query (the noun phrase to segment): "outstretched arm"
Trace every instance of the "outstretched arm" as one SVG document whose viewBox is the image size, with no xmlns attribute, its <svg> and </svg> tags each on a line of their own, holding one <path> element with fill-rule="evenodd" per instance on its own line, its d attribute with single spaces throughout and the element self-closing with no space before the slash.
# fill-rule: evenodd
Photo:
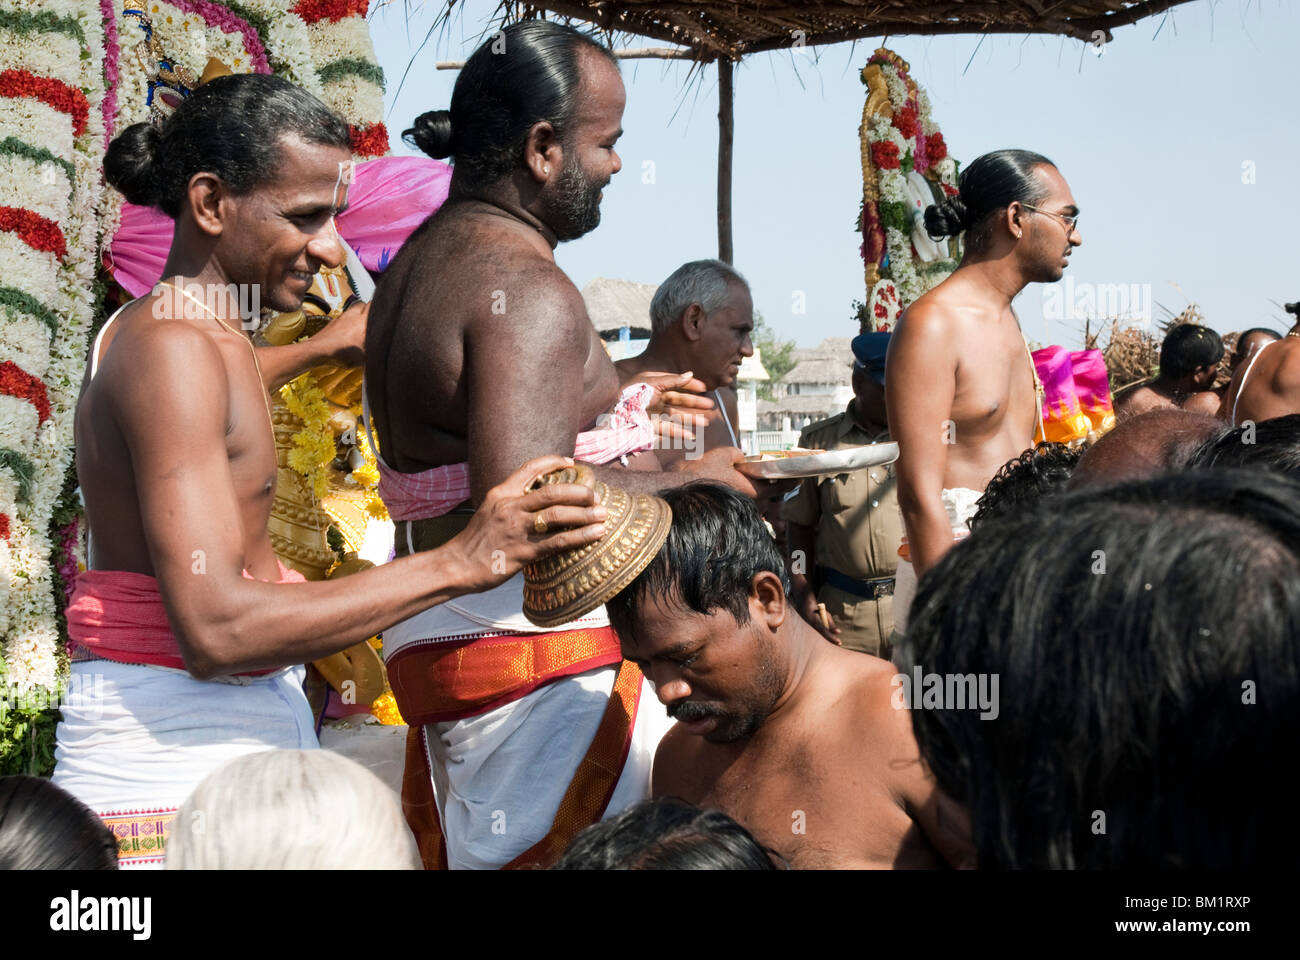
<svg viewBox="0 0 1300 960">
<path fill-rule="evenodd" d="M 430 606 L 498 584 L 544 553 L 593 541 L 603 532 L 603 510 L 594 509 L 591 491 L 575 486 L 552 486 L 525 496 L 523 487 L 539 473 L 563 464 L 559 457 L 531 462 L 487 494 L 470 527 L 445 546 L 337 581 L 280 585 L 246 579 L 242 515 L 226 447 L 230 386 L 217 341 L 187 325 L 172 323 L 156 325 L 138 348 L 138 363 L 149 375 L 122 382 L 111 402 L 130 453 L 144 532 L 169 620 L 189 672 L 200 678 L 306 662 L 332 654 Z M 541 538 L 530 530 L 538 510 L 549 525 L 575 528 Z"/>
<path fill-rule="evenodd" d="M 941 499 L 950 448 L 955 439 L 955 426 L 951 418 L 956 382 L 957 358 L 945 334 L 942 316 L 936 310 L 913 307 L 902 317 L 888 346 L 886 380 L 887 412 L 891 436 L 899 445 L 899 459 L 896 466 L 898 498 L 908 539 L 911 559 L 918 578 L 935 564 L 953 544 L 952 529 Z"/>
<path fill-rule="evenodd" d="M 308 369 L 332 361 L 348 366 L 360 365 L 364 358 L 364 339 L 369 303 L 358 301 L 329 323 L 312 337 L 282 346 L 266 346 L 257 348 L 257 357 L 267 391 L 273 392 Z"/>
</svg>

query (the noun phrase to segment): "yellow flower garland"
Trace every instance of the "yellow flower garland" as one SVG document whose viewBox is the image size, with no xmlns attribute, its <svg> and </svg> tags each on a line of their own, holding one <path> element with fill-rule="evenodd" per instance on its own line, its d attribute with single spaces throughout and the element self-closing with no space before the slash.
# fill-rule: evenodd
<svg viewBox="0 0 1300 960">
<path fill-rule="evenodd" d="M 279 393 L 289 412 L 303 422 L 303 427 L 292 436 L 293 449 L 287 455 L 288 466 L 308 480 L 317 499 L 321 499 L 328 493 L 329 479 L 329 465 L 336 455 L 335 437 L 329 423 L 331 412 L 324 395 L 309 371 L 284 385 Z"/>
</svg>

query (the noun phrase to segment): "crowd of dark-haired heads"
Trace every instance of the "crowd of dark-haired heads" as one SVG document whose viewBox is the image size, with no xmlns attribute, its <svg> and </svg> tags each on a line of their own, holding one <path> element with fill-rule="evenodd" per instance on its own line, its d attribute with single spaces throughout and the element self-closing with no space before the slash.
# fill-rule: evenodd
<svg viewBox="0 0 1300 960">
<path fill-rule="evenodd" d="M 1294 641 L 1300 622 L 1300 414 L 1229 428 L 1213 418 L 1162 409 L 1128 420 L 1082 453 L 1044 444 L 1006 466 L 989 486 L 969 538 L 956 546 L 920 583 L 907 634 L 894 656 L 898 669 L 999 675 L 1002 698 L 996 721 L 960 709 L 917 711 L 912 722 L 923 754 L 943 789 L 970 809 L 980 867 L 1232 867 L 1290 863 L 1297 847 L 1273 828 L 1284 819 L 1283 793 L 1266 780 L 1300 729 L 1300 661 Z"/>
<path fill-rule="evenodd" d="M 1135 417 L 1086 450 L 1044 443 L 1006 465 L 988 486 L 970 534 L 921 579 L 908 632 L 893 658 L 898 671 L 999 677 L 1000 709 L 988 720 L 975 710 L 914 710 L 913 726 L 923 757 L 942 789 L 970 811 L 978 867 L 989 868 L 1213 868 L 1287 864 L 1297 849 L 1284 830 L 1286 794 L 1269 781 L 1300 729 L 1300 657 L 1293 641 L 1300 629 L 1300 414 L 1231 430 L 1210 418 L 1174 410 Z M 687 616 L 725 615 L 741 626 L 738 642 L 752 645 L 750 689 L 756 688 L 763 652 L 752 581 L 766 575 L 781 584 L 781 564 L 750 501 L 722 488 L 698 485 L 669 493 L 677 521 L 661 555 L 610 607 L 611 620 L 624 638 L 649 604 Z M 725 859 L 718 846 L 739 829 L 725 823 L 712 840 L 668 841 L 677 819 L 704 828 L 698 812 L 643 809 L 594 829 L 565 868 Z M 1076 490 L 1070 478 L 1100 451 L 1105 461 Z"/>
</svg>

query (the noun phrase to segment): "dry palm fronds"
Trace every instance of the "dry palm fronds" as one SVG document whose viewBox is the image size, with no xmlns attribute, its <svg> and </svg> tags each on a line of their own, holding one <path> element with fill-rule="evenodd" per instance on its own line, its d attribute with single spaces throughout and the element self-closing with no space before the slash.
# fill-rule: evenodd
<svg viewBox="0 0 1300 960">
<path fill-rule="evenodd" d="M 782 0 L 719 0 L 687 3 L 676 0 L 627 0 L 615 3 L 607 0 L 502 0 L 498 10 L 511 19 L 549 13 L 591 22 L 609 33 L 643 35 L 693 48 L 700 60 L 735 59 L 756 52 L 891 35 L 929 35 L 963 33 L 1043 33 L 1069 36 L 1090 43 L 1113 39 L 1110 30 L 1168 10 L 1188 0 L 1074 0 L 1068 4 L 974 0 L 958 3 L 929 0 L 865 4 L 859 0 L 825 0 L 803 4 Z"/>
<path fill-rule="evenodd" d="M 1114 318 L 1111 323 L 1108 342 L 1103 352 L 1113 396 L 1121 389 L 1155 375 L 1157 369 L 1161 340 L 1149 329 L 1126 320 L 1122 327 L 1120 320 Z"/>
</svg>

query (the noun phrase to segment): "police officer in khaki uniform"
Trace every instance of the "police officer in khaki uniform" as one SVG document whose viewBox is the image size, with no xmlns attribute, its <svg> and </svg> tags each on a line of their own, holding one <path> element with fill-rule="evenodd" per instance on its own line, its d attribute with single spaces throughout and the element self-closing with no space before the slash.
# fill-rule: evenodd
<svg viewBox="0 0 1300 960">
<path fill-rule="evenodd" d="M 903 530 L 892 466 L 882 466 L 831 476 L 806 479 L 782 508 L 796 600 L 804 617 L 831 641 L 859 651 L 889 658 L 894 577 Z M 800 447 L 833 450 L 888 440 L 884 384 L 885 356 L 890 334 L 866 333 L 851 341 L 855 359 L 852 382 L 855 395 L 845 412 L 806 427 L 801 434 Z M 832 623 L 828 629 L 820 618 L 818 605 L 823 603 Z"/>
</svg>

